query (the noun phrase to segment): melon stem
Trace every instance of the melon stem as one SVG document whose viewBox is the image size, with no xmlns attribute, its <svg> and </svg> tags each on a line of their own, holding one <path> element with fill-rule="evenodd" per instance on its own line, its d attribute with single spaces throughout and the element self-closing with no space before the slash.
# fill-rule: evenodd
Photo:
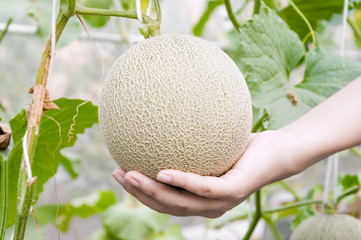
<svg viewBox="0 0 361 240">
<path fill-rule="evenodd" d="M 224 2 L 228 15 L 229 18 L 233 25 L 236 30 L 240 33 L 240 25 L 237 20 L 234 14 L 229 0 L 224 0 Z"/>
<path fill-rule="evenodd" d="M 243 240 L 249 240 L 257 225 L 262 215 L 261 202 L 261 189 L 255 193 L 255 201 L 256 207 L 255 212 L 253 216 L 252 222 L 251 222 L 246 234 Z"/>
</svg>

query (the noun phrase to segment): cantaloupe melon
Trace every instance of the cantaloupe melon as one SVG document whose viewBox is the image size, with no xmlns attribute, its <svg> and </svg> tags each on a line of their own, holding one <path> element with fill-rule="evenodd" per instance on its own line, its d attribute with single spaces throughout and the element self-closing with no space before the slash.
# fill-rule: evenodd
<svg viewBox="0 0 361 240">
<path fill-rule="evenodd" d="M 252 110 L 250 94 L 243 76 L 236 65 L 224 52 L 214 45 L 204 40 L 190 36 L 172 34 L 150 38 L 132 47 L 119 57 L 111 68 L 104 81 L 99 109 L 99 118 L 101 130 L 110 153 L 114 160 L 126 171 L 137 170 L 154 179 L 159 171 L 163 169 L 176 169 L 207 176 L 220 176 L 230 169 L 241 156 L 246 147 L 252 124 Z"/>
<path fill-rule="evenodd" d="M 351 216 L 343 214 L 336 214 L 334 215 L 319 215 L 313 216 L 307 219 L 299 225 L 291 236 L 291 240 L 361 240 L 361 221 Z"/>
</svg>

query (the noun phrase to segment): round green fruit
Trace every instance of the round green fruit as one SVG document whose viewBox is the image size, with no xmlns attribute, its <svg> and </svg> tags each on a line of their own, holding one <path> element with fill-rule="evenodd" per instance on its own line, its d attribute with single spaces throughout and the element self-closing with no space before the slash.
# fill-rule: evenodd
<svg viewBox="0 0 361 240">
<path fill-rule="evenodd" d="M 207 41 L 190 36 L 173 34 L 150 38 L 134 46 L 121 55 L 113 65 L 107 75 L 102 89 L 99 113 L 99 119 L 101 130 L 110 153 L 119 166 L 126 170 L 137 170 L 154 179 L 159 171 L 163 169 L 175 169 L 194 173 L 206 176 L 220 176 L 230 169 L 241 156 L 246 147 L 252 126 L 252 108 L 250 94 L 243 76 L 233 61 L 220 49 Z"/>
<path fill-rule="evenodd" d="M 309 218 L 300 224 L 291 236 L 291 240 L 361 240 L 361 221 L 351 216 L 342 214 L 336 214 L 334 215 L 319 215 L 313 216 Z"/>
</svg>

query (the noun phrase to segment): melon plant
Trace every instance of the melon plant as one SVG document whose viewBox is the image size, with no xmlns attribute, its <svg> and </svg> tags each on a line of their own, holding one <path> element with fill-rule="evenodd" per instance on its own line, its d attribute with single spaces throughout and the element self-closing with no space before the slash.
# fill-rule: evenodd
<svg viewBox="0 0 361 240">
<path fill-rule="evenodd" d="M 107 146 L 112 157 L 125 171 L 136 170 L 154 179 L 159 171 L 163 169 L 175 169 L 207 176 L 220 176 L 230 169 L 241 156 L 246 147 L 252 126 L 252 108 L 250 94 L 243 76 L 236 65 L 224 52 L 214 45 L 204 40 L 186 35 L 171 34 L 147 39 L 131 48 L 118 58 L 111 68 L 105 79 L 101 94 L 99 117 L 100 126 Z"/>
<path fill-rule="evenodd" d="M 291 240 L 308 240 L 312 239 L 317 240 L 357 240 L 361 239 L 361 221 L 349 215 L 341 214 L 337 214 L 333 215 L 316 215 L 309 218 L 300 224 L 291 236 Z"/>
</svg>

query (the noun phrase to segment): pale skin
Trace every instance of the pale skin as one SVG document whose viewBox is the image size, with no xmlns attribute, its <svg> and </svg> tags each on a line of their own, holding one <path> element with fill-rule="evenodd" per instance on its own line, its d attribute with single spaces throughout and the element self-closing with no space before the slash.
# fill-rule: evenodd
<svg viewBox="0 0 361 240">
<path fill-rule="evenodd" d="M 252 134 L 246 150 L 233 168 L 221 177 L 201 176 L 174 170 L 163 170 L 157 176 L 158 182 L 151 179 L 136 171 L 126 172 L 120 168 L 113 170 L 113 176 L 116 181 L 122 185 L 124 189 L 145 205 L 159 212 L 179 216 L 201 216 L 211 218 L 217 218 L 242 202 L 253 193 L 264 186 L 299 173 L 318 161 L 336 152 L 361 144 L 361 76 L 294 122 L 287 126 L 278 130 Z"/>
</svg>

